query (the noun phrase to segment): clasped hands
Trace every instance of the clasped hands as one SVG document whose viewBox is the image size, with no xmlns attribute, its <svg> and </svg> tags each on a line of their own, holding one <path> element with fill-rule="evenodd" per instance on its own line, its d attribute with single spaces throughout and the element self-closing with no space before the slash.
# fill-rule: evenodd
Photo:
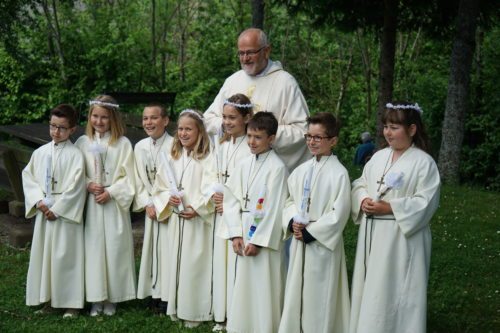
<svg viewBox="0 0 500 333">
<path fill-rule="evenodd" d="M 199 215 L 193 208 L 191 205 L 188 205 L 183 211 L 179 212 L 179 216 L 182 218 L 189 220 Z M 173 207 L 178 207 L 181 203 L 181 198 L 177 196 L 173 195 L 171 195 L 169 199 L 169 200 L 168 204 Z"/>
<path fill-rule="evenodd" d="M 212 195 L 212 199 L 215 205 L 217 214 L 218 213 L 221 214 L 223 213 L 223 193 L 217 192 L 216 192 Z"/>
<path fill-rule="evenodd" d="M 232 244 L 234 252 L 238 255 L 243 256 L 256 256 L 260 253 L 260 249 L 259 247 L 255 245 L 250 243 L 245 246 L 244 242 L 242 237 L 236 237 L 232 239 Z"/>
<path fill-rule="evenodd" d="M 96 203 L 100 204 L 104 204 L 108 202 L 111 198 L 111 197 L 108 191 L 106 191 L 104 186 L 100 184 L 92 182 L 87 186 L 87 188 L 88 192 L 94 194 Z"/>
<path fill-rule="evenodd" d="M 57 219 L 57 218 L 54 213 L 50 210 L 48 206 L 45 205 L 45 202 L 44 204 L 42 199 L 38 204 L 37 207 L 44 215 L 47 220 L 53 221 Z"/>
<path fill-rule="evenodd" d="M 385 201 L 381 200 L 382 201 L 375 201 L 370 198 L 366 198 L 362 201 L 361 205 L 361 209 L 365 214 L 370 215 L 385 215 L 392 214 L 392 209 L 389 203 Z"/>
</svg>

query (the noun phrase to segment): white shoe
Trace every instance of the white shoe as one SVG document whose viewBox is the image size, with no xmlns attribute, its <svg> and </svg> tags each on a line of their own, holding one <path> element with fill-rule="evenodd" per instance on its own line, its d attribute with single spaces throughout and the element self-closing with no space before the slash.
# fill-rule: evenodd
<svg viewBox="0 0 500 333">
<path fill-rule="evenodd" d="M 102 313 L 103 311 L 103 303 L 101 302 L 95 302 L 97 303 L 92 303 L 92 306 L 90 311 L 90 315 L 91 317 L 95 317 Z"/>
<path fill-rule="evenodd" d="M 217 332 L 224 331 L 226 328 L 224 323 L 215 323 L 215 325 L 212 330 L 213 332 Z"/>
<path fill-rule="evenodd" d="M 74 309 L 68 308 L 65 313 L 64 312 L 63 318 L 74 318 L 78 317 L 79 311 L 78 309 Z"/>
<path fill-rule="evenodd" d="M 194 328 L 198 327 L 201 323 L 202 322 L 196 321 L 184 321 L 184 326 L 187 328 Z"/>
<path fill-rule="evenodd" d="M 103 313 L 108 316 L 113 316 L 116 312 L 116 303 L 107 302 L 104 304 L 104 308 Z"/>
</svg>

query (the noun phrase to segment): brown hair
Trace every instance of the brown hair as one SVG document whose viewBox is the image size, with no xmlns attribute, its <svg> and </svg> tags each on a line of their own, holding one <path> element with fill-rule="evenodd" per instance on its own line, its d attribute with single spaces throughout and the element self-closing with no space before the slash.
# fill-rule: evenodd
<svg viewBox="0 0 500 333">
<path fill-rule="evenodd" d="M 385 124 L 390 123 L 402 125 L 404 126 L 407 133 L 409 128 L 413 123 L 416 127 L 415 135 L 412 138 L 413 144 L 417 147 L 430 154 L 431 148 L 430 143 L 421 118 L 421 109 L 415 104 L 405 101 L 393 101 L 390 107 L 386 107 L 382 116 L 382 123 Z M 382 142 L 381 147 L 388 147 L 388 142 Z"/>
<path fill-rule="evenodd" d="M 264 130 L 268 136 L 276 135 L 278 127 L 278 122 L 275 116 L 270 112 L 262 111 L 255 114 L 250 120 L 247 125 L 247 129 L 260 130 Z"/>
<path fill-rule="evenodd" d="M 125 134 L 125 127 L 122 120 L 117 102 L 114 98 L 108 95 L 100 95 L 91 100 L 98 102 L 102 102 L 105 104 L 94 103 L 96 104 L 91 104 L 89 109 L 86 130 L 86 134 L 92 141 L 95 133 L 95 130 L 91 124 L 91 118 L 93 110 L 97 107 L 100 107 L 108 111 L 108 113 L 110 120 L 110 130 L 111 134 L 109 144 L 114 144 L 121 137 Z"/>
<path fill-rule="evenodd" d="M 57 117 L 62 118 L 66 118 L 70 127 L 71 128 L 75 127 L 77 122 L 77 112 L 74 108 L 74 107 L 68 104 L 62 104 L 58 105 L 50 111 L 50 117 L 54 116 Z"/>
<path fill-rule="evenodd" d="M 338 137 L 340 129 L 340 124 L 333 114 L 326 112 L 319 112 L 307 118 L 307 125 L 314 124 L 320 124 L 325 128 L 326 134 L 330 138 L 334 137 Z"/>
<path fill-rule="evenodd" d="M 164 105 L 158 102 L 151 102 L 146 105 L 145 108 L 157 108 L 160 110 L 160 114 L 162 118 L 168 117 L 168 115 L 166 109 Z"/>
<path fill-rule="evenodd" d="M 238 93 L 230 97 L 224 102 L 224 106 L 229 105 L 235 108 L 242 117 L 246 117 L 248 114 L 251 118 L 253 115 L 253 107 L 250 100 L 246 95 Z M 223 143 L 225 141 L 229 141 L 231 136 L 228 133 L 224 132 L 224 134 L 220 140 L 220 143 Z"/>
<path fill-rule="evenodd" d="M 196 160 L 201 160 L 207 156 L 210 150 L 210 140 L 206 131 L 203 121 L 203 115 L 198 111 L 188 109 L 181 112 L 179 118 L 178 125 L 180 123 L 180 119 L 184 117 L 188 117 L 194 120 L 198 131 L 198 137 L 192 152 L 192 157 Z M 171 155 L 174 160 L 178 160 L 182 155 L 182 150 L 183 148 L 178 136 L 177 130 L 174 136 L 173 143 L 171 151 Z"/>
</svg>

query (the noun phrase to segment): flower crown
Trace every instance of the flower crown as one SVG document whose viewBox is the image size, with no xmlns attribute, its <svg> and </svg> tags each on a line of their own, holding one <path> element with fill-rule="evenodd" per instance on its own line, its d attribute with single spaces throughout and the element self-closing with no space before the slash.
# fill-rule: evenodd
<svg viewBox="0 0 500 333">
<path fill-rule="evenodd" d="M 229 101 L 227 98 L 225 101 L 224 99 L 224 105 L 230 105 L 237 108 L 253 108 L 254 105 L 250 103 L 251 104 L 241 104 Z"/>
<path fill-rule="evenodd" d="M 90 100 L 89 102 L 89 106 L 97 105 L 101 106 L 105 106 L 119 109 L 119 105 L 117 104 L 106 102 L 101 101 L 97 100 Z"/>
<path fill-rule="evenodd" d="M 203 116 L 198 112 L 194 110 L 190 109 L 186 109 L 182 111 L 179 116 L 180 117 L 184 114 L 189 114 L 193 115 L 197 118 L 203 122 Z"/>
<path fill-rule="evenodd" d="M 412 109 L 416 111 L 421 114 L 423 113 L 423 111 L 418 104 L 418 103 L 406 105 L 398 104 L 394 105 L 391 103 L 387 103 L 385 107 L 388 109 Z"/>
</svg>

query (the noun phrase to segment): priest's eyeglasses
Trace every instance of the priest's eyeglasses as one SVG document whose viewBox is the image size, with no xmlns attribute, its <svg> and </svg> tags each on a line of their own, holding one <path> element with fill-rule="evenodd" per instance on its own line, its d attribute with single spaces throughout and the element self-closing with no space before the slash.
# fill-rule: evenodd
<svg viewBox="0 0 500 333">
<path fill-rule="evenodd" d="M 314 136 L 307 134 L 305 134 L 304 137 L 306 141 L 308 141 L 312 140 L 314 142 L 320 142 L 324 139 L 329 139 L 333 137 L 325 136 Z"/>
<path fill-rule="evenodd" d="M 242 58 L 246 56 L 251 57 L 257 54 L 265 48 L 267 46 L 264 46 L 257 50 L 256 50 L 238 51 L 237 54 L 238 57 Z"/>
<path fill-rule="evenodd" d="M 68 129 L 67 127 L 55 125 L 56 124 L 49 124 L 49 128 L 51 132 L 52 131 L 55 132 L 59 130 L 59 131 L 61 134 L 65 133 Z"/>
</svg>

